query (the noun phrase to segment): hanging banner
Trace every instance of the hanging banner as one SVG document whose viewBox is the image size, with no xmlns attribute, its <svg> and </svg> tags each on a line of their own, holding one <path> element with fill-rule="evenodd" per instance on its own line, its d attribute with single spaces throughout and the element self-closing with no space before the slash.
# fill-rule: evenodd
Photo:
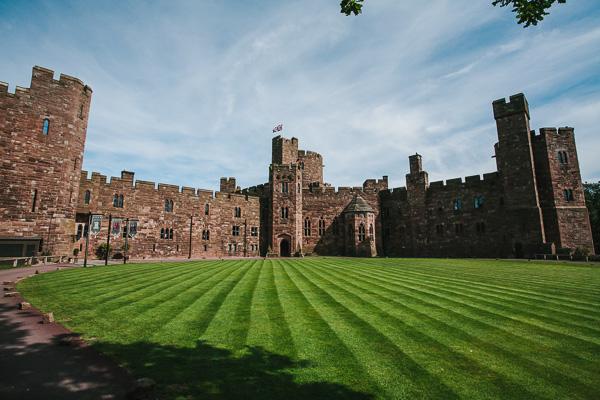
<svg viewBox="0 0 600 400">
<path fill-rule="evenodd" d="M 128 233 L 129 237 L 133 239 L 136 236 L 137 232 L 137 227 L 138 221 L 134 220 L 130 220 L 132 221 L 129 221 Z"/>
<path fill-rule="evenodd" d="M 91 227 L 90 231 L 92 235 L 96 236 L 101 231 L 102 219 L 102 215 L 92 215 L 91 218 Z"/>
<path fill-rule="evenodd" d="M 120 218 L 113 218 L 112 221 L 111 229 L 111 233 L 115 238 L 119 236 L 121 234 L 121 230 L 123 225 L 123 220 Z"/>
</svg>

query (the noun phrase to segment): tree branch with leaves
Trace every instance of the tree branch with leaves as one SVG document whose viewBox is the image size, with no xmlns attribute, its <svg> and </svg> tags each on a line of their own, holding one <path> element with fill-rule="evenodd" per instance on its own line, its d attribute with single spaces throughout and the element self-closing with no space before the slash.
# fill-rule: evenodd
<svg viewBox="0 0 600 400">
<path fill-rule="evenodd" d="M 549 14 L 548 10 L 555 4 L 564 4 L 567 0 L 492 0 L 492 6 L 506 7 L 511 6 L 513 11 L 516 15 L 517 21 L 525 27 L 534 26 L 543 20 L 545 16 Z M 341 12 L 348 16 L 352 14 L 356 15 L 361 14 L 364 0 L 342 0 L 340 4 Z"/>
</svg>

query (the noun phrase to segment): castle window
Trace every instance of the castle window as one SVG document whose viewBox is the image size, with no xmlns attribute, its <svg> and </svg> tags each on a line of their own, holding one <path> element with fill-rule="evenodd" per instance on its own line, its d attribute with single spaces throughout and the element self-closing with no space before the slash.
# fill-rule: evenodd
<svg viewBox="0 0 600 400">
<path fill-rule="evenodd" d="M 234 217 L 238 218 L 241 217 L 241 208 L 239 207 L 235 207 L 234 210 Z"/>
<path fill-rule="evenodd" d="M 204 211 L 205 215 L 209 215 L 210 208 L 209 204 L 205 204 L 205 208 Z"/>
<path fill-rule="evenodd" d="M 167 231 L 169 231 L 169 235 L 168 239 L 172 240 L 173 238 L 173 230 L 172 228 Z"/>
<path fill-rule="evenodd" d="M 574 201 L 573 189 L 565 189 L 564 192 L 564 196 L 565 200 L 569 202 Z"/>
<path fill-rule="evenodd" d="M 152 251 L 155 252 L 156 250 L 156 244 L 153 244 L 153 246 Z"/>
<path fill-rule="evenodd" d="M 442 202 L 440 201 L 438 201 L 437 204 L 437 209 L 438 213 L 442 213 L 444 211 Z"/>
<path fill-rule="evenodd" d="M 160 237 L 161 239 L 165 239 L 165 229 L 163 228 L 161 228 L 160 233 Z"/>
<path fill-rule="evenodd" d="M 374 231 L 373 224 L 369 224 L 369 237 L 372 239 L 374 236 Z"/>
<path fill-rule="evenodd" d="M 461 223 L 455 223 L 454 225 L 455 229 L 455 233 L 458 235 L 459 235 L 463 234 L 464 230 L 464 225 Z"/>
<path fill-rule="evenodd" d="M 287 219 L 289 214 L 289 212 L 288 207 L 282 207 L 281 210 L 281 218 L 283 219 Z"/>
<path fill-rule="evenodd" d="M 240 227 L 238 226 L 232 226 L 232 236 L 239 236 L 240 234 Z"/>
<path fill-rule="evenodd" d="M 559 151 L 558 153 L 559 163 L 563 165 L 569 164 L 568 163 L 568 156 L 566 151 Z"/>
<path fill-rule="evenodd" d="M 258 236 L 258 227 L 251 227 L 251 236 Z"/>
<path fill-rule="evenodd" d="M 84 105 L 82 104 L 80 105 L 79 114 L 79 118 L 82 119 L 83 119 L 84 109 Z"/>
<path fill-rule="evenodd" d="M 358 237 L 359 241 L 361 242 L 365 240 L 365 227 L 363 223 L 362 222 L 359 226 Z"/>
<path fill-rule="evenodd" d="M 203 230 L 202 233 L 202 240 L 209 240 L 210 238 L 210 231 L 208 230 Z"/>
<path fill-rule="evenodd" d="M 436 225 L 436 232 L 438 236 L 443 236 L 444 234 L 444 226 L 443 224 L 440 224 Z"/>
<path fill-rule="evenodd" d="M 478 222 L 476 225 L 476 229 L 477 233 L 482 234 L 484 234 L 486 230 L 486 227 L 484 222 Z"/>
<path fill-rule="evenodd" d="M 208 249 L 208 245 L 205 244 L 204 247 L 204 248 L 205 253 Z"/>
<path fill-rule="evenodd" d="M 453 207 L 454 211 L 458 211 L 462 210 L 462 200 L 459 198 L 458 198 L 454 200 Z"/>
<path fill-rule="evenodd" d="M 83 234 L 83 224 L 77 224 L 77 227 L 76 240 L 80 240 Z"/>
<path fill-rule="evenodd" d="M 298 190 L 297 188 L 299 194 L 300 192 L 301 194 L 301 185 L 302 184 L 298 183 Z"/>
<path fill-rule="evenodd" d="M 124 197 L 123 194 L 117 195 L 119 194 L 115 194 L 113 197 L 113 207 L 119 208 L 123 208 L 124 201 Z"/>
<path fill-rule="evenodd" d="M 165 203 L 164 208 L 165 212 L 173 212 L 173 208 L 174 204 L 173 200 L 165 199 Z"/>
<path fill-rule="evenodd" d="M 37 189 L 34 189 L 32 195 L 32 205 L 31 212 L 35 212 L 36 211 L 37 203 L 37 193 L 38 193 Z"/>
<path fill-rule="evenodd" d="M 49 133 L 50 124 L 50 120 L 47 118 L 46 117 L 43 121 L 42 132 L 43 135 L 48 135 Z"/>
<path fill-rule="evenodd" d="M 281 192 L 284 193 L 288 193 L 289 191 L 289 183 L 287 182 L 281 182 Z"/>
<path fill-rule="evenodd" d="M 325 233 L 325 220 L 321 217 L 318 224 L 318 230 L 319 236 L 323 236 Z"/>
<path fill-rule="evenodd" d="M 84 194 L 84 203 L 85 205 L 89 205 L 91 200 L 91 192 L 90 190 L 86 190 Z"/>
<path fill-rule="evenodd" d="M 127 237 L 128 233 L 128 224 L 124 224 L 123 227 L 122 237 L 125 238 Z"/>
<path fill-rule="evenodd" d="M 304 221 L 304 236 L 307 237 L 311 236 L 311 222 L 309 218 L 306 218 Z"/>
<path fill-rule="evenodd" d="M 484 201 L 484 197 L 480 195 L 474 197 L 474 207 L 475 209 L 479 209 L 483 207 Z"/>
</svg>

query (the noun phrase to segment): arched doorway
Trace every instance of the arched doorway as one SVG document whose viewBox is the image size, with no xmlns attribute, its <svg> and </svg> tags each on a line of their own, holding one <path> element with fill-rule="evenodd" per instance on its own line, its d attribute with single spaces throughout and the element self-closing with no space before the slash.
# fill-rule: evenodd
<svg viewBox="0 0 600 400">
<path fill-rule="evenodd" d="M 280 249 L 279 253 L 280 257 L 290 257 L 290 243 L 289 239 L 283 237 L 280 241 Z"/>
</svg>

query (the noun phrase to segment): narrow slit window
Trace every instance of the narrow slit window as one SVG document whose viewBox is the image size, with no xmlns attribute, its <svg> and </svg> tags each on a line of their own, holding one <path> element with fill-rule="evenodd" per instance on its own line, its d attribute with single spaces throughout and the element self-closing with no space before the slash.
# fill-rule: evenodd
<svg viewBox="0 0 600 400">
<path fill-rule="evenodd" d="M 32 195 L 32 207 L 31 212 L 35 212 L 36 211 L 37 203 L 37 196 L 38 192 L 37 189 L 34 189 Z"/>
<path fill-rule="evenodd" d="M 85 205 L 89 205 L 91 200 L 91 192 L 90 190 L 86 190 L 84 194 L 84 203 Z"/>
<path fill-rule="evenodd" d="M 47 135 L 49 134 L 50 124 L 50 120 L 47 118 L 46 117 L 43 121 L 42 131 L 43 135 Z"/>
</svg>

